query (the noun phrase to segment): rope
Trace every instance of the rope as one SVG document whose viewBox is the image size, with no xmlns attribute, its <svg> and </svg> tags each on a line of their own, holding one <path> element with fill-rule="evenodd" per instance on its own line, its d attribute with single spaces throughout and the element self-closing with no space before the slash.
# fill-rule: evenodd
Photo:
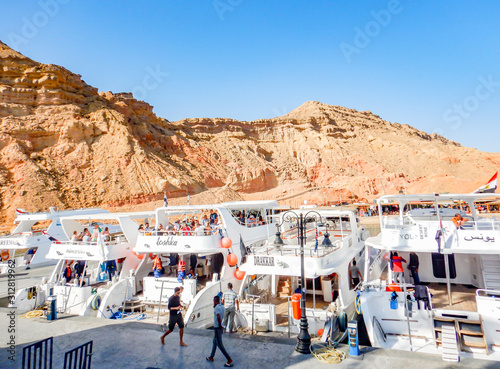
<svg viewBox="0 0 500 369">
<path fill-rule="evenodd" d="M 44 315 L 44 311 L 42 310 L 32 310 L 34 311 L 30 311 L 24 314 L 19 316 L 19 318 L 25 318 L 29 319 L 42 316 Z"/>
<path fill-rule="evenodd" d="M 324 346 L 314 350 L 311 344 L 311 354 L 319 361 L 323 363 L 330 364 L 336 364 L 342 362 L 346 357 L 345 353 L 333 347 L 329 346 Z"/>
</svg>

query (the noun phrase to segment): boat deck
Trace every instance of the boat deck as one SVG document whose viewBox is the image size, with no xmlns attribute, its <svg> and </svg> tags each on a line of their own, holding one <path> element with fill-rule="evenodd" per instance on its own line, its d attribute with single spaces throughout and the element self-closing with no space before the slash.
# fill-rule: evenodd
<svg viewBox="0 0 500 369">
<path fill-rule="evenodd" d="M 452 300 L 452 304 L 449 305 L 447 289 L 446 284 L 430 283 L 428 286 L 432 295 L 432 300 L 433 308 L 438 309 L 458 310 L 465 311 L 477 311 L 476 298 L 475 300 L 476 289 L 475 287 L 463 285 L 451 285 Z"/>
<path fill-rule="evenodd" d="M 276 317 L 276 325 L 286 325 L 288 321 L 287 313 L 288 307 L 288 298 L 283 298 L 278 297 L 274 298 L 269 298 L 266 303 L 273 304 L 275 305 Z M 306 297 L 306 309 L 312 309 L 316 306 L 316 309 L 321 309 L 326 310 L 330 304 L 329 302 L 325 302 L 321 296 L 316 296 L 316 301 L 314 302 L 313 295 L 308 294 Z"/>
</svg>

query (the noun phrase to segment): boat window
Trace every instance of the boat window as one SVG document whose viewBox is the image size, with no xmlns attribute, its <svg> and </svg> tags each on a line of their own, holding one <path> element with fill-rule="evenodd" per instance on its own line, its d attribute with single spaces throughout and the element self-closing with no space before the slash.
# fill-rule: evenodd
<svg viewBox="0 0 500 369">
<path fill-rule="evenodd" d="M 446 275 L 444 254 L 436 253 L 432 253 L 432 260 L 433 274 L 435 278 L 446 278 Z M 448 255 L 448 259 L 450 272 L 450 279 L 456 279 L 456 272 L 454 255 L 452 254 Z"/>
</svg>

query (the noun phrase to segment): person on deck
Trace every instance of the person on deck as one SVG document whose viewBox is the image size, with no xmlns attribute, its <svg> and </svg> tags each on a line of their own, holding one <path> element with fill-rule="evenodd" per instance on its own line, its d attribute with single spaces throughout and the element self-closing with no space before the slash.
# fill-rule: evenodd
<svg viewBox="0 0 500 369">
<path fill-rule="evenodd" d="M 467 218 L 463 218 L 459 213 L 456 213 L 454 217 L 451 219 L 452 221 L 455 225 L 457 229 L 462 229 L 462 227 L 468 220 Z"/>
<path fill-rule="evenodd" d="M 393 274 L 394 274 L 394 281 L 398 283 L 404 283 L 404 271 L 402 266 L 402 262 L 407 262 L 404 258 L 400 257 L 397 252 L 394 252 L 391 258 Z"/>
<path fill-rule="evenodd" d="M 416 253 L 412 251 L 409 256 L 409 261 L 408 268 L 410 271 L 415 285 L 419 285 L 420 281 L 418 272 L 419 264 L 419 259 Z"/>
<path fill-rule="evenodd" d="M 359 285 L 359 284 L 362 279 L 362 275 L 360 271 L 358 266 L 355 264 L 357 264 L 356 260 L 353 260 L 352 264 L 349 270 L 349 274 L 351 279 L 351 287 L 354 288 Z"/>
<path fill-rule="evenodd" d="M 106 263 L 106 270 L 108 274 L 109 278 L 109 281 L 112 281 L 112 279 L 114 276 L 117 269 L 116 261 L 114 260 L 108 260 Z"/>
</svg>

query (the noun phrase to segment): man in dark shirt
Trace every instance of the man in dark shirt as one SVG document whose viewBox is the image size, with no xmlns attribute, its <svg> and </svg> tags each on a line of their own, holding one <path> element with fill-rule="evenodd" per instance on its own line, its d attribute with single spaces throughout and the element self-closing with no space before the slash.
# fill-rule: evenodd
<svg viewBox="0 0 500 369">
<path fill-rule="evenodd" d="M 183 333 L 184 323 L 181 311 L 182 308 L 180 299 L 181 291 L 181 287 L 175 287 L 173 295 L 169 299 L 168 305 L 169 313 L 170 314 L 169 319 L 168 330 L 162 335 L 160 339 L 163 346 L 165 343 L 164 338 L 171 333 L 174 329 L 176 324 L 179 326 L 180 330 L 179 335 L 180 333 L 180 346 L 187 346 L 183 341 Z"/>
<path fill-rule="evenodd" d="M 414 252 L 410 252 L 408 269 L 410 270 L 415 285 L 419 285 L 420 281 L 418 272 L 419 264 L 419 259 L 416 253 Z"/>
</svg>

